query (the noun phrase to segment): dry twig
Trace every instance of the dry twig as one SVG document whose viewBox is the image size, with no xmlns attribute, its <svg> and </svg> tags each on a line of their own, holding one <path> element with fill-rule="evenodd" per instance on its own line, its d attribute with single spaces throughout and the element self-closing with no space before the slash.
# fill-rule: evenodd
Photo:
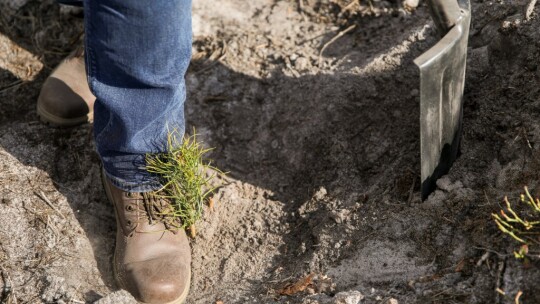
<svg viewBox="0 0 540 304">
<path fill-rule="evenodd" d="M 0 93 L 1 93 L 10 89 L 13 88 L 20 86 L 23 82 L 22 80 L 18 80 L 1 88 L 0 89 Z"/>
<path fill-rule="evenodd" d="M 322 57 L 323 53 L 328 46 L 329 46 L 347 33 L 351 31 L 356 28 L 356 24 L 353 24 L 344 30 L 340 32 L 329 41 L 328 42 L 324 44 L 319 53 L 319 58 L 318 63 L 319 61 L 319 67 L 323 66 L 322 65 Z"/>
<path fill-rule="evenodd" d="M 38 192 L 34 192 L 34 194 L 40 198 L 50 207 L 57 213 L 63 218 L 61 219 L 65 219 L 65 217 L 51 202 L 45 195 L 41 190 L 38 194 Z"/>
<path fill-rule="evenodd" d="M 515 297 L 515 304 L 520 304 L 520 297 L 522 296 L 523 292 L 520 290 L 519 290 Z"/>
<path fill-rule="evenodd" d="M 501 303 L 501 295 L 505 296 L 504 290 L 503 292 L 501 288 L 502 284 L 503 276 L 506 264 L 506 260 L 504 258 L 503 260 L 499 262 L 497 270 L 496 287 L 496 303 Z"/>
<path fill-rule="evenodd" d="M 526 7 L 525 14 L 525 18 L 528 22 L 530 20 L 531 16 L 534 11 L 535 6 L 537 2 L 537 0 L 530 0 L 530 1 Z"/>
</svg>

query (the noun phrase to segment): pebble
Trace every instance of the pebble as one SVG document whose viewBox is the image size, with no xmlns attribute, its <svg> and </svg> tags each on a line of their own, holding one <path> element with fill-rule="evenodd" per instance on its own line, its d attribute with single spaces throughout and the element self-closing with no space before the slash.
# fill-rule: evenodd
<svg viewBox="0 0 540 304">
<path fill-rule="evenodd" d="M 45 279 L 47 285 L 42 292 L 41 299 L 45 302 L 57 302 L 65 297 L 66 292 L 65 287 L 65 283 L 64 285 L 65 279 L 61 277 L 51 275 L 47 275 Z"/>
<path fill-rule="evenodd" d="M 313 197 L 317 200 L 322 200 L 327 194 L 327 190 L 323 187 L 321 187 L 314 195 Z"/>
<path fill-rule="evenodd" d="M 452 182 L 448 176 L 444 176 L 437 180 L 436 183 L 437 187 L 442 190 L 448 192 L 458 189 L 463 188 L 463 185 L 461 181 L 457 181 L 453 183 Z"/>
<path fill-rule="evenodd" d="M 124 290 L 119 290 L 108 295 L 93 303 L 96 304 L 116 304 L 120 303 L 127 304 L 137 304 L 137 302 L 130 293 Z"/>
<path fill-rule="evenodd" d="M 444 176 L 442 177 L 436 181 L 436 184 L 438 188 L 444 191 L 448 192 L 452 190 L 452 183 L 448 176 Z"/>
<path fill-rule="evenodd" d="M 340 292 L 335 295 L 333 304 L 358 304 L 364 297 L 364 295 L 358 291 L 349 291 L 347 292 Z"/>
<path fill-rule="evenodd" d="M 402 2 L 405 7 L 412 8 L 417 8 L 419 6 L 419 2 L 421 2 L 418 0 L 406 0 Z"/>
<path fill-rule="evenodd" d="M 304 57 L 299 57 L 295 60 L 294 64 L 295 68 L 300 71 L 308 70 L 311 66 L 311 64 L 308 58 Z"/>
</svg>

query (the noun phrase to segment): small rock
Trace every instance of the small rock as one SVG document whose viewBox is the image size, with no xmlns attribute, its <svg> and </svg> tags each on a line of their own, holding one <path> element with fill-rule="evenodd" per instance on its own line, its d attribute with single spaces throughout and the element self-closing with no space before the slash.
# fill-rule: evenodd
<svg viewBox="0 0 540 304">
<path fill-rule="evenodd" d="M 399 304 L 399 303 L 397 299 L 392 298 L 387 301 L 386 300 L 386 304 Z"/>
<path fill-rule="evenodd" d="M 411 8 L 413 9 L 418 7 L 419 5 L 420 0 L 406 0 L 404 1 L 403 2 L 403 6 L 406 8 Z"/>
<path fill-rule="evenodd" d="M 66 290 L 64 285 L 65 279 L 61 277 L 49 275 L 45 279 L 47 285 L 42 293 L 41 298 L 44 302 L 57 302 L 65 297 Z"/>
<path fill-rule="evenodd" d="M 295 68 L 300 71 L 304 71 L 309 69 L 311 66 L 311 64 L 308 58 L 303 57 L 299 57 L 295 60 L 294 64 Z"/>
<path fill-rule="evenodd" d="M 96 304 L 115 304 L 119 303 L 128 304 L 137 304 L 137 302 L 130 293 L 124 290 L 119 290 L 108 295 L 93 303 Z"/>
<path fill-rule="evenodd" d="M 364 297 L 364 295 L 358 291 L 349 291 L 347 292 L 340 292 L 335 295 L 333 304 L 358 304 Z"/>
<path fill-rule="evenodd" d="M 314 194 L 314 198 L 318 200 L 322 200 L 327 194 L 327 190 L 323 187 L 322 187 Z"/>
<path fill-rule="evenodd" d="M 438 188 L 444 191 L 448 192 L 452 190 L 452 183 L 450 179 L 446 176 L 444 176 L 442 177 L 436 181 L 436 184 Z"/>
<path fill-rule="evenodd" d="M 305 253 L 307 249 L 306 246 L 305 242 L 302 242 L 300 247 L 299 249 L 301 254 Z"/>
<path fill-rule="evenodd" d="M 350 218 L 350 211 L 346 209 L 340 209 L 342 210 L 332 212 L 330 216 L 332 217 L 337 224 L 340 224 L 345 222 L 349 220 Z"/>
<path fill-rule="evenodd" d="M 436 184 L 438 188 L 446 192 L 449 192 L 463 188 L 463 184 L 461 181 L 457 181 L 453 183 L 451 181 L 447 176 L 444 176 L 437 180 Z"/>
</svg>

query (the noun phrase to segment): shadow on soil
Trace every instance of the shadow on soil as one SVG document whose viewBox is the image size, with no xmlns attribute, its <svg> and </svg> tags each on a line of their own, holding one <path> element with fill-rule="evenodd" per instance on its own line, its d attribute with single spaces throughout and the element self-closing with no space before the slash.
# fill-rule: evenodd
<svg viewBox="0 0 540 304">
<path fill-rule="evenodd" d="M 0 34 L 6 37 L 17 46 L 39 59 L 43 64 L 43 68 L 38 72 L 29 70 L 29 74 L 34 74 L 31 80 L 26 81 L 19 79 L 6 69 L 0 69 L 0 146 L 25 166 L 33 166 L 44 171 L 52 181 L 56 189 L 52 189 L 38 177 L 27 185 L 35 192 L 49 193 L 57 190 L 65 196 L 71 207 L 75 216 L 91 244 L 103 282 L 111 288 L 115 286 L 111 268 L 115 225 L 112 206 L 108 203 L 100 185 L 99 174 L 99 160 L 93 149 L 93 139 L 91 125 L 86 125 L 76 129 L 51 128 L 41 122 L 36 114 L 35 105 L 42 83 L 55 66 L 79 44 L 83 30 L 81 19 L 68 14 L 60 14 L 58 6 L 51 1 L 31 1 L 16 11 L 9 8 L 8 4 L 0 3 Z M 97 291 L 89 291 L 85 296 L 85 301 L 94 301 L 101 297 Z M 27 64 L 24 62 L 3 62 L 9 70 L 11 64 Z M 41 200 L 37 196 L 31 199 L 37 201 Z"/>
</svg>

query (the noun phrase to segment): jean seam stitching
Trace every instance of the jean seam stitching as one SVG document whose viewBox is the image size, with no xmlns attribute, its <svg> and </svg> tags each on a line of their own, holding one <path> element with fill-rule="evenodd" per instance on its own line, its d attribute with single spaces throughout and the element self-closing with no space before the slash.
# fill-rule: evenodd
<svg viewBox="0 0 540 304">
<path fill-rule="evenodd" d="M 95 88 L 97 80 L 96 79 L 98 72 L 93 49 L 89 46 L 91 45 L 87 42 L 92 38 L 93 32 L 91 21 L 91 17 L 90 13 L 93 9 L 86 9 L 85 12 L 85 25 L 86 30 L 85 41 L 86 54 L 87 70 L 87 79 L 91 92 L 95 95 Z M 109 118 L 107 123 L 100 133 L 95 135 L 96 141 L 97 142 L 102 138 L 103 133 L 111 127 L 112 123 L 112 116 L 109 112 Z M 83 4 L 87 7 L 92 5 L 90 0 L 85 0 L 87 1 Z"/>
</svg>

